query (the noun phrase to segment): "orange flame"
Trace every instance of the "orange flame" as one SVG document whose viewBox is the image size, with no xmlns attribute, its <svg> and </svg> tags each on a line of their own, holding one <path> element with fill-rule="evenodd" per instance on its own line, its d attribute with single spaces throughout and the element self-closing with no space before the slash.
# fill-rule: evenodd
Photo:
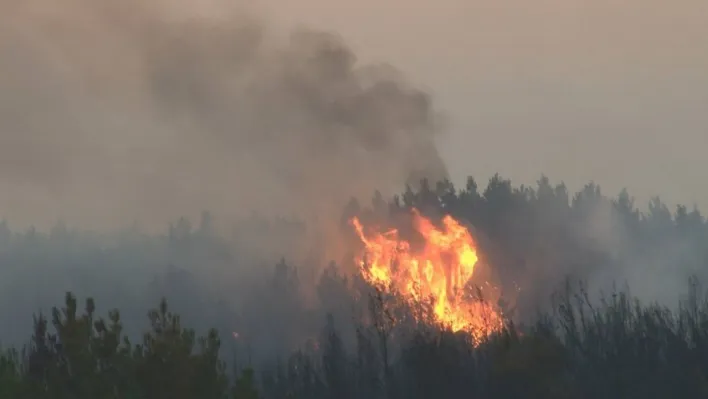
<svg viewBox="0 0 708 399">
<path fill-rule="evenodd" d="M 503 322 L 499 313 L 489 303 L 479 300 L 474 300 L 465 295 L 465 288 L 472 279 L 478 259 L 475 244 L 469 231 L 457 221 L 449 215 L 442 219 L 444 230 L 439 229 L 428 219 L 420 215 L 417 210 L 413 210 L 414 227 L 424 240 L 422 251 L 413 251 L 410 242 L 401 239 L 397 230 L 393 229 L 383 233 L 377 232 L 367 235 L 358 218 L 353 218 L 351 221 L 365 248 L 363 254 L 356 260 L 360 265 L 363 278 L 369 283 L 387 292 L 394 292 L 402 297 L 409 304 L 421 303 L 427 299 L 432 302 L 432 320 L 425 320 L 455 331 L 465 331 L 471 334 L 476 342 L 502 328 Z"/>
</svg>

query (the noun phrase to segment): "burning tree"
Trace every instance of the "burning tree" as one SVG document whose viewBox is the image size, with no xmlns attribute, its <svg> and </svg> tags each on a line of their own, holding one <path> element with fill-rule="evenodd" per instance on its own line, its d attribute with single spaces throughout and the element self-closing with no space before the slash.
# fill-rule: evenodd
<svg viewBox="0 0 708 399">
<path fill-rule="evenodd" d="M 363 279 L 376 288 L 400 297 L 411 309 L 419 308 L 427 302 L 431 305 L 431 312 L 413 312 L 419 322 L 436 325 L 456 332 L 461 331 L 469 333 L 477 344 L 491 333 L 501 331 L 504 325 L 501 309 L 481 297 L 484 286 L 473 289 L 475 270 L 479 260 L 474 239 L 467 228 L 448 214 L 442 218 L 442 228 L 438 227 L 431 221 L 414 208 L 412 212 L 414 230 L 421 240 L 420 245 L 414 245 L 413 241 L 404 239 L 398 229 L 379 230 L 372 228 L 366 229 L 357 216 L 350 220 L 364 247 L 357 260 Z M 484 285 L 491 287 L 485 280 Z"/>
</svg>

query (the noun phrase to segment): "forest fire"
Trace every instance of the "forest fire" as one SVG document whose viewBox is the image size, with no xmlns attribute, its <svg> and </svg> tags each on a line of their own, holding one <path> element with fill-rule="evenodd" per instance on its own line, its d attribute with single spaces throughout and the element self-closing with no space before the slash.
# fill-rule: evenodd
<svg viewBox="0 0 708 399">
<path fill-rule="evenodd" d="M 419 316 L 433 319 L 422 321 L 439 325 L 454 331 L 464 331 L 470 333 L 477 342 L 492 333 L 501 329 L 503 325 L 501 315 L 491 303 L 470 295 L 468 288 L 474 274 L 478 259 L 475 243 L 469 231 L 457 221 L 449 215 L 442 219 L 443 229 L 439 229 L 428 219 L 422 216 L 417 210 L 413 210 L 414 226 L 417 232 L 424 239 L 420 249 L 414 248 L 410 242 L 401 238 L 398 230 L 394 229 L 384 232 L 372 232 L 367 234 L 358 218 L 353 218 L 351 221 L 364 246 L 364 251 L 357 260 L 363 277 L 368 283 L 385 291 L 397 294 L 411 305 L 417 305 L 429 300 L 433 310 L 429 316 Z"/>
</svg>

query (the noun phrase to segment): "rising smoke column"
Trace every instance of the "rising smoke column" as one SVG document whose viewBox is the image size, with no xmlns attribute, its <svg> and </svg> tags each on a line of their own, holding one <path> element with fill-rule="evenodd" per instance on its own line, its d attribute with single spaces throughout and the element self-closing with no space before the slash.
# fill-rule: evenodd
<svg viewBox="0 0 708 399">
<path fill-rule="evenodd" d="M 0 212 L 21 224 L 47 224 L 61 217 L 73 223 L 102 228 L 135 220 L 162 228 L 166 222 L 182 215 L 194 215 L 206 208 L 226 217 L 255 211 L 327 219 L 352 195 L 369 196 L 376 188 L 388 193 L 399 190 L 408 179 L 445 177 L 447 173 L 434 142 L 441 129 L 429 96 L 409 84 L 393 66 L 361 65 L 350 48 L 337 34 L 298 28 L 283 40 L 269 26 L 249 13 L 223 8 L 201 16 L 184 4 L 155 1 L 75 0 L 56 4 L 47 0 L 31 0 L 19 3 L 3 1 L 0 22 L 0 180 Z"/>
</svg>

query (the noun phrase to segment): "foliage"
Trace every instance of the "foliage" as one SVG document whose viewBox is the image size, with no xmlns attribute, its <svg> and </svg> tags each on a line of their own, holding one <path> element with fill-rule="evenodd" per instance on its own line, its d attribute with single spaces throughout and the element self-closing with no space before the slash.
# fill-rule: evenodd
<svg viewBox="0 0 708 399">
<path fill-rule="evenodd" d="M 94 398 L 98 399 L 121 398 L 207 398 L 219 399 L 227 397 L 228 383 L 223 362 L 218 357 L 220 342 L 214 329 L 205 337 L 196 338 L 193 330 L 182 328 L 178 316 L 169 313 L 164 299 L 158 308 L 149 312 L 151 328 L 145 335 L 142 344 L 133 345 L 123 334 L 118 310 L 110 312 L 107 320 L 95 317 L 95 306 L 92 299 L 86 299 L 84 314 L 77 314 L 77 299 L 68 292 L 63 309 L 53 308 L 51 324 L 54 332 L 50 332 L 49 321 L 42 315 L 35 318 L 33 339 L 21 358 L 13 351 L 0 357 L 0 377 L 2 398 Z"/>
<path fill-rule="evenodd" d="M 477 398 L 708 398 L 708 297 L 698 282 L 708 278 L 708 225 L 698 210 L 679 206 L 674 213 L 656 197 L 645 210 L 639 210 L 625 189 L 615 198 L 606 197 L 592 182 L 573 196 L 563 184 L 553 185 L 543 176 L 535 187 L 517 186 L 497 175 L 482 190 L 471 177 L 462 190 L 445 181 L 432 185 L 426 181 L 387 202 L 378 194 L 369 207 L 352 200 L 342 217 L 396 224 L 405 234 L 408 208 L 415 207 L 434 219 L 447 212 L 471 226 L 485 263 L 493 266 L 494 278 L 507 292 L 521 284 L 505 330 L 474 347 L 465 336 L 410 322 L 392 323 L 403 314 L 426 309 L 402 309 L 396 299 L 365 287 L 344 261 L 326 268 L 315 291 L 322 312 L 312 312 L 302 298 L 304 271 L 282 260 L 261 283 L 243 282 L 244 293 L 211 292 L 194 277 L 205 259 L 237 268 L 239 248 L 210 232 L 206 221 L 196 230 L 184 218 L 161 237 L 130 233 L 117 238 L 100 238 L 58 228 L 46 235 L 35 230 L 16 234 L 0 222 L 0 262 L 2 268 L 0 312 L 3 328 L 11 322 L 31 315 L 30 310 L 13 311 L 18 298 L 55 298 L 61 281 L 71 281 L 77 292 L 87 292 L 101 300 L 86 300 L 83 307 L 68 293 L 62 307 L 35 316 L 31 339 L 24 348 L 0 350 L 0 398 L 60 399 L 107 398 L 145 399 L 162 398 L 316 399 Z M 602 274 L 619 275 L 630 267 L 661 281 L 660 289 L 634 296 L 627 289 L 598 294 L 572 282 L 590 280 Z M 677 281 L 677 269 L 691 276 L 686 296 L 675 306 L 645 301 L 663 293 L 668 280 Z M 185 319 L 168 310 L 165 300 L 148 313 L 147 331 L 138 336 L 138 324 L 131 316 L 146 299 L 157 301 L 166 294 Z M 224 351 L 238 351 L 248 346 L 249 367 L 228 371 Z M 214 298 L 234 294 L 246 304 L 238 312 Z M 108 303 L 121 307 L 100 318 L 95 303 Z M 122 292 L 142 279 L 152 282 L 141 291 Z M 183 325 L 215 326 L 202 336 Z M 220 341 L 238 330 L 241 341 Z M 134 280 L 128 280 L 116 271 L 122 270 Z M 170 264 L 166 272 L 155 264 Z M 352 233 L 343 222 L 343 234 Z"/>
</svg>

